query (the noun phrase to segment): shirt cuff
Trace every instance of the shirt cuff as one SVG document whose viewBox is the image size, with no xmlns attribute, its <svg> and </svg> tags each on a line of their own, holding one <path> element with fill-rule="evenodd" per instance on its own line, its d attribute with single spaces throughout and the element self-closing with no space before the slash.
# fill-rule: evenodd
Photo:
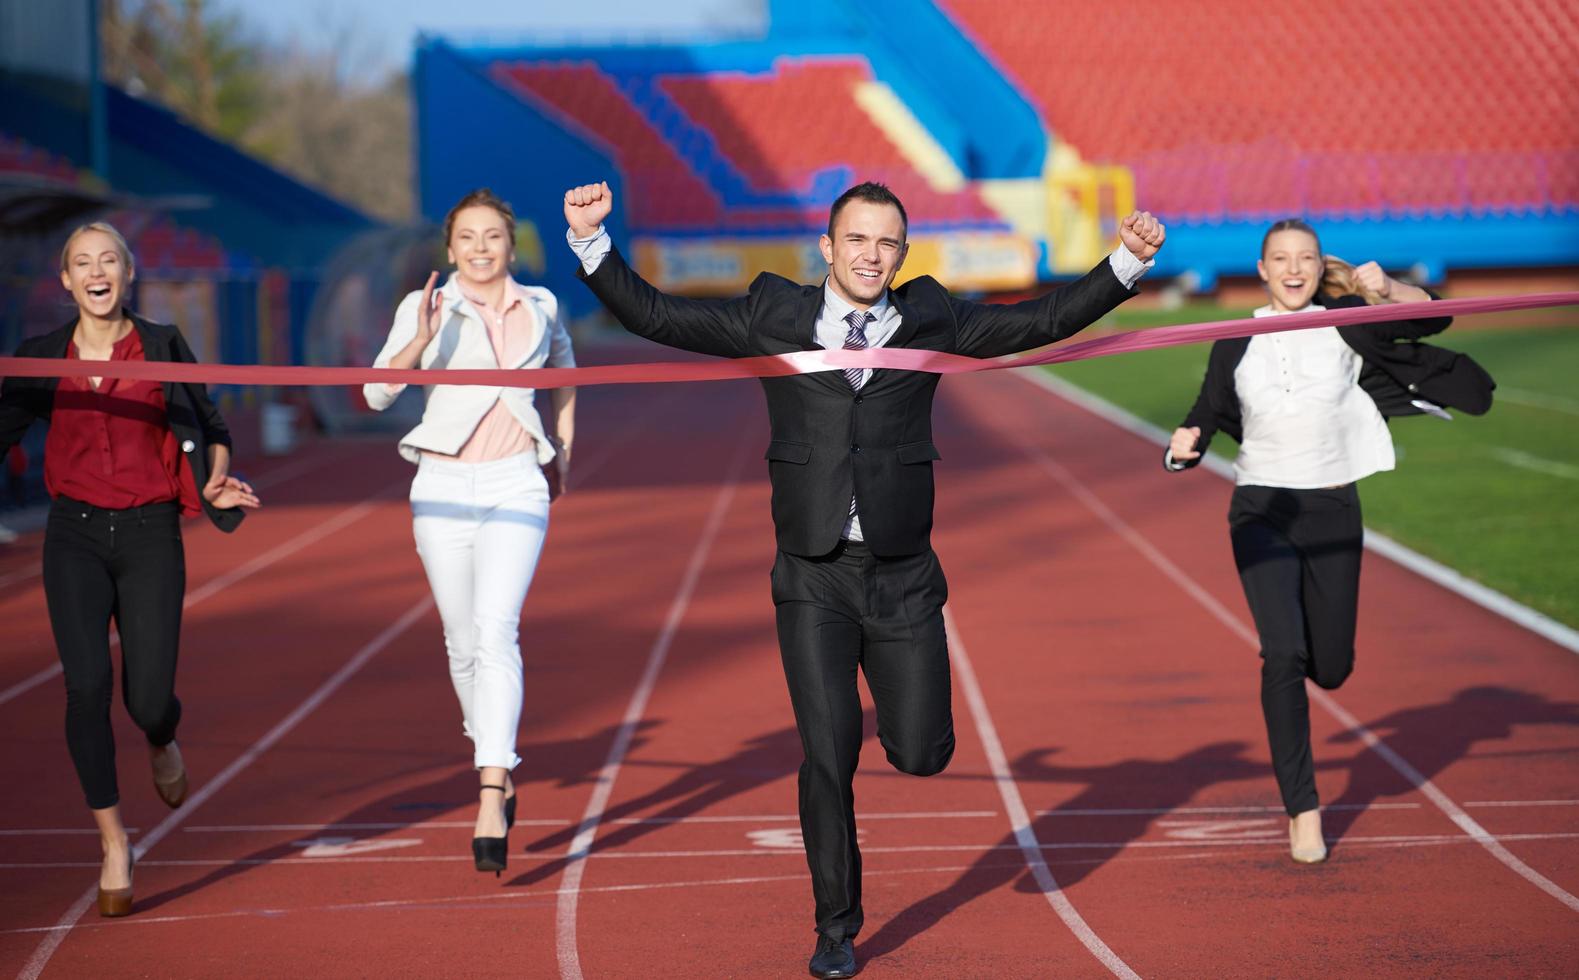
<svg viewBox="0 0 1579 980">
<path fill-rule="evenodd" d="M 1155 259 L 1150 259 L 1142 262 L 1127 248 L 1121 245 L 1110 254 L 1109 259 L 1110 267 L 1122 285 L 1127 289 L 1133 289 L 1136 282 L 1151 268 L 1155 265 Z"/>
<path fill-rule="evenodd" d="M 1188 464 L 1174 460 L 1171 453 L 1171 448 L 1167 448 L 1165 452 L 1164 464 L 1166 469 L 1173 472 L 1181 471 L 1187 468 Z"/>
<path fill-rule="evenodd" d="M 604 258 L 612 248 L 612 242 L 605 228 L 600 225 L 595 234 L 588 238 L 583 239 L 575 237 L 573 231 L 567 228 L 566 240 L 581 261 L 584 272 L 589 275 L 595 272 Z"/>
</svg>

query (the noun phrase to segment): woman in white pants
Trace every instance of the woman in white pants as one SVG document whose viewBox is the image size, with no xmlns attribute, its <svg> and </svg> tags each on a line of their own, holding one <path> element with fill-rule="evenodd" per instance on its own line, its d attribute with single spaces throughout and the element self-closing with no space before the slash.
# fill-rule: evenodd
<svg viewBox="0 0 1579 980">
<path fill-rule="evenodd" d="M 515 820 L 515 793 L 509 774 L 520 760 L 514 750 L 524 694 L 518 630 L 521 611 L 547 532 L 550 501 L 564 489 L 574 434 L 574 388 L 553 390 L 553 434 L 548 433 L 534 405 L 532 388 L 430 385 L 421 423 L 400 440 L 400 453 L 419 466 L 411 490 L 414 536 L 441 617 L 451 677 L 480 777 L 480 800 L 472 845 L 476 869 L 498 873 L 506 867 L 508 830 Z M 525 368 L 574 366 L 572 347 L 556 298 L 547 289 L 519 285 L 511 276 L 515 218 L 509 205 L 484 188 L 466 195 L 448 214 L 443 231 L 454 273 L 436 290 L 436 271 L 422 290 L 404 298 L 375 366 L 399 368 Z M 404 387 L 377 383 L 364 386 L 366 402 L 375 410 L 387 409 Z"/>
</svg>

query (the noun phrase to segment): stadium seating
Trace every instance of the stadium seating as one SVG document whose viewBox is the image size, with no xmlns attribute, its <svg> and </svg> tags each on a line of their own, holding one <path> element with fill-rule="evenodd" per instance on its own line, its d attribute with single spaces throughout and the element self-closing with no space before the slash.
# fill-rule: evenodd
<svg viewBox="0 0 1579 980">
<path fill-rule="evenodd" d="M 0 132 L 0 173 L 11 174 L 21 174 L 74 184 L 77 178 L 75 170 L 69 163 L 14 137 Z"/>
<path fill-rule="evenodd" d="M 828 125 L 829 118 L 864 120 L 854 87 L 873 78 L 863 58 L 781 58 L 770 71 L 616 76 L 590 61 L 498 62 L 490 67 L 491 75 L 611 149 L 630 183 L 633 225 L 643 230 L 803 231 L 823 224 L 829 202 L 856 179 L 884 181 L 905 201 L 913 225 L 925 227 L 1002 227 L 1002 222 L 972 189 L 951 193 L 934 190 L 877 127 L 861 125 L 855 140 L 850 129 Z"/>
<path fill-rule="evenodd" d="M 822 174 L 842 169 L 856 178 L 886 182 L 901 198 L 917 224 L 977 224 L 997 222 L 997 217 L 974 192 L 944 193 L 933 190 L 893 144 L 876 128 L 860 123 L 866 117 L 853 98 L 856 86 L 874 80 L 866 60 L 854 57 L 778 58 L 771 72 L 758 73 L 729 72 L 663 76 L 658 83 L 693 120 L 714 135 L 722 152 L 743 173 L 754 189 L 826 199 L 826 190 L 817 186 Z M 834 120 L 855 121 L 855 126 L 829 125 Z"/>
<path fill-rule="evenodd" d="M 1518 213 L 1579 207 L 1579 8 L 1562 0 L 1347 0 L 1298 9 L 1246 0 L 1159 4 L 1128 0 L 1099 4 L 1047 4 L 1034 0 L 938 0 L 961 28 L 978 42 L 1042 112 L 1052 132 L 1092 162 L 1121 163 L 1135 170 L 1139 201 L 1169 216 L 1194 218 L 1255 217 L 1285 213 Z"/>
</svg>

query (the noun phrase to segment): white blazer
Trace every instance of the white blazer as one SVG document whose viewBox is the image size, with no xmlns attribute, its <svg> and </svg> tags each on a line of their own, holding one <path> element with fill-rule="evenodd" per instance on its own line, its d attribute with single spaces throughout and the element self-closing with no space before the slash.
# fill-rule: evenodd
<svg viewBox="0 0 1579 980">
<path fill-rule="evenodd" d="M 513 364 L 499 365 L 484 320 L 460 291 L 453 275 L 441 286 L 440 326 L 420 357 L 419 366 L 425 369 L 459 368 L 508 369 L 575 366 L 571 340 L 557 299 L 548 289 L 511 282 L 513 287 L 524 293 L 534 332 L 525 357 Z M 401 456 L 416 464 L 424 450 L 446 455 L 457 455 L 495 401 L 502 401 L 535 442 L 539 463 L 545 465 L 556 455 L 534 404 L 535 388 L 441 385 L 425 386 L 426 402 L 422 421 L 399 441 Z M 383 367 L 415 337 L 422 290 L 409 293 L 398 307 L 387 341 L 375 360 L 374 367 Z M 363 385 L 367 405 L 379 412 L 389 407 L 406 386 L 375 383 Z"/>
</svg>

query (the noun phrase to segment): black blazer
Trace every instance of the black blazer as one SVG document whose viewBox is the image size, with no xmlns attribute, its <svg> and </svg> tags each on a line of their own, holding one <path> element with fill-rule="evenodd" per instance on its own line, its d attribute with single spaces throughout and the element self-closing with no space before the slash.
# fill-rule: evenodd
<svg viewBox="0 0 1579 980">
<path fill-rule="evenodd" d="M 169 426 L 175 435 L 190 466 L 199 497 L 208 478 L 207 447 L 213 444 L 232 445 L 228 428 L 203 385 L 167 382 L 163 384 Z M 0 456 L 20 440 L 34 420 L 50 418 L 59 378 L 6 378 L 0 388 Z M 146 360 L 196 363 L 196 358 L 176 327 L 151 321 L 127 310 L 142 343 Z M 76 318 L 55 331 L 21 342 L 15 356 L 24 357 L 61 358 L 66 357 L 77 322 Z M 242 508 L 218 509 L 202 498 L 203 511 L 221 531 L 233 531 L 244 517 Z"/>
<path fill-rule="evenodd" d="M 762 379 L 772 432 L 766 452 L 772 489 L 772 512 L 780 550 L 802 556 L 828 555 L 839 543 L 853 491 L 859 501 L 863 537 L 874 554 L 885 557 L 921 553 L 929 548 L 934 496 L 932 461 L 941 458 L 932 441 L 931 406 L 939 375 L 901 370 L 877 370 L 858 393 L 835 371 Z M 816 350 L 815 327 L 823 299 L 823 285 L 802 285 L 766 272 L 755 279 L 746 296 L 724 300 L 694 300 L 664 294 L 640 278 L 613 249 L 592 274 L 581 277 L 613 315 L 632 333 L 671 347 L 729 358 Z M 886 347 L 931 350 L 987 358 L 1043 346 L 1076 333 L 1136 293 L 1120 284 L 1106 259 L 1086 276 L 1039 299 L 1011 305 L 979 304 L 957 299 L 929 276 L 911 280 L 888 294 L 903 320 Z"/>
<path fill-rule="evenodd" d="M 1495 385 L 1489 374 L 1468 355 L 1421 343 L 1419 339 L 1445 330 L 1452 322 L 1451 316 L 1337 327 L 1341 339 L 1364 360 L 1358 384 L 1370 395 L 1385 418 L 1422 413 L 1412 402 L 1418 398 L 1478 416 L 1489 410 Z M 1236 338 L 1214 342 L 1200 394 L 1180 427 L 1200 426 L 1201 432 L 1196 447 L 1202 456 L 1182 463 L 1184 469 L 1199 465 L 1214 434 L 1221 431 L 1242 442 L 1241 410 L 1233 375 L 1252 338 Z M 1365 306 L 1364 299 L 1354 294 L 1337 297 L 1317 297 L 1328 310 Z"/>
</svg>

